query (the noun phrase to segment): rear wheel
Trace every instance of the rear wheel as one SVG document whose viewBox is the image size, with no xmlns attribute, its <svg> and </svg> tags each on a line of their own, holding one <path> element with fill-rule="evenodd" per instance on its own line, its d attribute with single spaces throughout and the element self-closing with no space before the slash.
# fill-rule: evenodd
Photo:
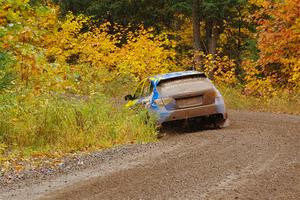
<svg viewBox="0 0 300 200">
<path fill-rule="evenodd" d="M 227 118 L 225 119 L 223 115 L 224 114 L 214 114 L 216 115 L 212 115 L 208 117 L 208 123 L 214 127 L 212 128 L 215 128 L 219 129 L 227 127 L 229 124 L 229 119 Z"/>
<path fill-rule="evenodd" d="M 229 119 L 228 118 L 226 119 L 218 120 L 214 121 L 214 127 L 219 129 L 228 127 L 230 123 L 229 124 Z"/>
</svg>

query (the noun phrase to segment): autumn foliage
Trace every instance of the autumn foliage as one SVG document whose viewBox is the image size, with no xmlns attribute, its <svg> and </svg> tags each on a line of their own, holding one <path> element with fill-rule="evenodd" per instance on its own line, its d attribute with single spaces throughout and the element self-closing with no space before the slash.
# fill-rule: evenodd
<svg viewBox="0 0 300 200">
<path fill-rule="evenodd" d="M 258 48 L 260 51 L 258 61 L 245 60 L 244 64 L 246 88 L 250 92 L 262 95 L 266 94 L 269 95 L 271 94 L 276 95 L 280 89 L 284 88 L 295 92 L 299 91 L 300 85 L 300 37 L 300 0 L 287 0 L 283 1 L 254 1 L 252 2 L 261 8 L 254 14 L 255 22 L 257 23 L 258 37 Z"/>
<path fill-rule="evenodd" d="M 2 7 L 5 12 L 2 17 L 3 33 L 1 45 L 4 53 L 14 61 L 13 70 L 16 76 L 15 83 L 23 87 L 29 85 L 38 92 L 47 90 L 64 91 L 66 90 L 82 94 L 88 94 L 97 88 L 97 85 L 103 83 L 110 81 L 116 76 L 122 74 L 126 74 L 140 80 L 152 74 L 156 74 L 175 70 L 175 54 L 174 47 L 175 43 L 169 40 L 164 34 L 156 35 L 153 34 L 154 30 L 148 29 L 144 29 L 142 25 L 135 32 L 127 31 L 125 27 L 104 23 L 99 26 L 92 25 L 92 20 L 88 17 L 82 15 L 76 16 L 68 14 L 65 19 L 61 21 L 57 19 L 57 7 L 53 6 L 46 8 L 34 8 L 21 1 L 18 3 L 5 4 Z M 109 34 L 110 29 L 116 29 L 120 34 Z M 121 39 L 126 40 L 126 44 L 121 44 Z M 19 16 L 14 16 L 13 13 L 20 13 Z M 126 35 L 121 34 L 126 31 Z"/>
</svg>

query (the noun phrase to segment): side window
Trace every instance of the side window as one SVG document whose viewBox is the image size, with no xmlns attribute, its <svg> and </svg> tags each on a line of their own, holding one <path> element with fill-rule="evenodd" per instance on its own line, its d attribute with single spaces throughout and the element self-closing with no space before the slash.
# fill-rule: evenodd
<svg viewBox="0 0 300 200">
<path fill-rule="evenodd" d="M 143 88 L 143 92 L 142 96 L 145 96 L 143 97 L 148 96 L 149 96 L 151 92 L 151 86 L 150 88 L 151 84 L 148 80 L 147 80 L 144 85 Z"/>
<path fill-rule="evenodd" d="M 152 84 L 152 81 L 150 84 L 149 90 L 150 88 L 150 91 L 149 95 L 153 92 L 153 88 L 154 88 Z"/>
<path fill-rule="evenodd" d="M 135 99 L 136 98 L 140 98 L 142 94 L 143 88 L 143 82 L 142 82 L 140 83 L 139 83 L 134 94 Z"/>
<path fill-rule="evenodd" d="M 138 85 L 138 86 L 136 90 L 135 95 L 136 98 L 145 97 L 150 95 L 153 89 L 153 88 L 149 80 L 148 79 L 143 81 Z"/>
</svg>

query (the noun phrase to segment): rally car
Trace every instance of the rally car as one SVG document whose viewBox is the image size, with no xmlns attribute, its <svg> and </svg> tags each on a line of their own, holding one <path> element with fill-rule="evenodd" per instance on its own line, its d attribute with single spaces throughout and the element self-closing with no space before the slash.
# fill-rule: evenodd
<svg viewBox="0 0 300 200">
<path fill-rule="evenodd" d="M 150 111 L 150 112 L 155 114 L 157 118 L 157 124 L 162 125 L 169 122 L 175 121 L 199 119 L 205 119 L 213 123 L 217 127 L 223 127 L 228 125 L 228 118 L 223 97 L 210 80 L 206 76 L 204 73 L 196 71 L 184 71 L 182 72 L 176 72 L 158 75 L 149 78 L 141 82 L 134 95 L 128 95 L 124 97 L 128 102 L 126 107 L 131 107 L 135 105 L 142 105 Z"/>
</svg>

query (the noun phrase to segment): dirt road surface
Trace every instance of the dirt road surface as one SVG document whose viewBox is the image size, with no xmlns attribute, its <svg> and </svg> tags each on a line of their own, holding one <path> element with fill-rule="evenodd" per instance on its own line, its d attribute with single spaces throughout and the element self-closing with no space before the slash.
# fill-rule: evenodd
<svg viewBox="0 0 300 200">
<path fill-rule="evenodd" d="M 90 200 L 97 199 L 203 199 L 284 199 L 300 199 L 300 116 L 239 111 L 230 111 L 231 127 L 219 130 L 208 130 L 196 131 L 188 130 L 184 133 L 177 133 L 169 134 L 159 142 L 154 144 L 139 145 L 111 150 L 110 159 L 102 159 L 80 171 L 75 171 L 36 183 L 27 183 L 14 188 L 2 188 L 0 195 L 0 199 L 86 199 Z"/>
</svg>

